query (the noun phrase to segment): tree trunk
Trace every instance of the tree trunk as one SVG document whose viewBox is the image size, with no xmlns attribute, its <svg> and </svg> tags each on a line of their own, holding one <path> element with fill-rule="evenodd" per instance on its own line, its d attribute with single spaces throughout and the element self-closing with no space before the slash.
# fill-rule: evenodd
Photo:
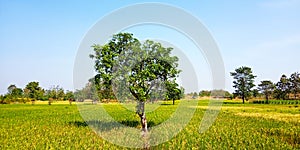
<svg viewBox="0 0 300 150">
<path fill-rule="evenodd" d="M 243 105 L 244 103 L 245 97 L 243 96 L 242 95 Z"/>
<path fill-rule="evenodd" d="M 145 102 L 139 102 L 137 109 L 137 112 L 140 118 L 141 123 L 142 127 L 142 134 L 141 132 L 142 138 L 144 142 L 143 148 L 145 149 L 149 149 L 149 143 L 148 134 L 147 121 L 145 111 Z"/>
<path fill-rule="evenodd" d="M 173 105 L 175 105 L 175 100 L 173 98 Z"/>
<path fill-rule="evenodd" d="M 147 128 L 147 123 L 146 114 L 144 113 L 140 114 L 139 114 L 141 121 L 140 119 L 142 127 L 142 132 L 146 133 L 148 131 Z"/>
<path fill-rule="evenodd" d="M 138 106 L 137 110 L 138 108 L 137 112 L 141 120 L 139 121 L 141 121 L 142 129 L 143 132 L 147 132 L 147 123 L 145 111 L 145 102 L 139 102 Z"/>
</svg>

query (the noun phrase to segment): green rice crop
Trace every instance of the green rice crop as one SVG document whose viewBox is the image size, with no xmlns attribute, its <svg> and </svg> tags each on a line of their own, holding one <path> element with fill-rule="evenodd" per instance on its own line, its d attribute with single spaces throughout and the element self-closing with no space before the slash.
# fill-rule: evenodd
<svg viewBox="0 0 300 150">
<path fill-rule="evenodd" d="M 153 149 L 300 149 L 300 109 L 294 105 L 256 104 L 245 104 L 226 102 L 213 125 L 204 133 L 199 133 L 199 126 L 207 107 L 208 101 L 204 100 L 200 100 L 195 113 L 188 125 L 177 135 L 169 141 L 150 148 Z M 0 105 L 0 149 L 127 149 L 127 148 L 114 145 L 98 136 L 85 122 L 80 115 L 76 105 L 58 104 L 54 104 L 50 106 L 46 104 L 38 104 L 34 105 L 26 104 L 11 104 L 9 105 Z M 99 107 L 103 105 L 107 112 L 117 121 L 131 127 L 140 128 L 139 117 L 132 111 L 130 111 L 119 104 L 99 104 L 92 107 Z M 168 119 L 176 109 L 178 105 L 168 105 L 172 103 L 162 105 L 154 111 L 147 113 L 147 117 L 149 126 L 154 126 L 159 124 Z"/>
</svg>

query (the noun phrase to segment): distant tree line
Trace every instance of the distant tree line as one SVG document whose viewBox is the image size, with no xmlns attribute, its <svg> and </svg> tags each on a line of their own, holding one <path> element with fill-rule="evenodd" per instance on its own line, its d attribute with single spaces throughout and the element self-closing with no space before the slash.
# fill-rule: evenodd
<svg viewBox="0 0 300 150">
<path fill-rule="evenodd" d="M 234 78 L 233 85 L 235 89 L 233 93 L 223 90 L 203 90 L 198 93 L 196 92 L 188 93 L 186 97 L 190 97 L 194 99 L 198 97 L 211 97 L 212 92 L 220 92 L 224 96 L 223 98 L 231 99 L 238 98 L 242 98 L 243 102 L 248 100 L 251 98 L 261 98 L 265 99 L 268 104 L 268 99 L 287 100 L 300 100 L 300 73 L 296 72 L 292 73 L 289 77 L 284 74 L 280 77 L 279 81 L 274 83 L 270 80 L 262 80 L 257 86 L 254 84 L 254 80 L 256 77 L 252 72 L 252 68 L 243 66 L 238 68 L 234 72 L 230 72 L 230 75 Z"/>
<path fill-rule="evenodd" d="M 260 97 L 264 97 L 265 98 L 267 103 L 270 98 L 277 99 L 281 99 L 285 100 L 290 99 L 299 99 L 300 97 L 300 75 L 298 72 L 292 73 L 288 78 L 284 73 L 281 77 L 277 83 L 274 83 L 270 80 L 261 80 L 256 89 L 255 87 L 254 80 L 256 77 L 252 72 L 251 68 L 243 66 L 236 69 L 234 70 L 236 71 L 229 73 L 234 77 L 233 86 L 235 88 L 234 97 L 238 97 L 242 99 L 244 104 L 244 101 L 249 99 L 252 97 L 256 98 Z"/>
<path fill-rule="evenodd" d="M 219 95 L 218 98 L 220 98 L 233 99 L 233 94 L 232 94 L 229 92 L 225 90 L 201 90 L 198 94 L 199 97 L 212 97 L 210 96 L 215 97 L 211 95 Z M 211 94 L 214 93 L 216 94 Z"/>
<path fill-rule="evenodd" d="M 0 95 L 0 104 L 16 103 L 16 102 L 20 103 L 33 102 L 33 104 L 36 100 L 40 100 L 44 101 L 49 100 L 49 104 L 54 101 L 61 100 L 72 100 L 74 99 L 74 95 L 72 91 L 66 91 L 61 87 L 57 85 L 58 86 L 53 86 L 48 89 L 44 89 L 40 87 L 39 82 L 33 81 L 27 84 L 24 89 L 18 87 L 14 84 L 9 85 L 7 89 L 7 93 L 3 95 Z"/>
</svg>

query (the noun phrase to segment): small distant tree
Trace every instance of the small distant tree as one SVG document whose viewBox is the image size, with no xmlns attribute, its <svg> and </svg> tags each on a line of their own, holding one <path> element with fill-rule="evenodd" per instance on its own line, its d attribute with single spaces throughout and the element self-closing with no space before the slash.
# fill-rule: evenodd
<svg viewBox="0 0 300 150">
<path fill-rule="evenodd" d="M 73 92 L 71 91 L 67 91 L 64 97 L 64 100 L 68 100 L 70 105 L 72 105 L 73 100 L 74 102 L 75 97 Z"/>
<path fill-rule="evenodd" d="M 83 102 L 84 101 L 86 96 L 85 95 L 84 91 L 82 90 L 77 89 L 74 93 L 74 98 L 75 96 L 76 101 Z"/>
<path fill-rule="evenodd" d="M 17 88 L 16 85 L 12 84 L 8 86 L 7 91 L 8 89 L 8 94 L 11 94 L 13 90 Z"/>
<path fill-rule="evenodd" d="M 273 92 L 275 88 L 275 86 L 272 82 L 268 80 L 264 80 L 263 82 L 262 80 L 260 84 L 258 84 L 258 89 L 261 93 L 265 95 L 266 101 L 268 104 L 269 97 Z"/>
<path fill-rule="evenodd" d="M 185 89 L 182 87 L 180 87 L 180 93 L 181 91 L 180 95 L 180 99 L 186 98 L 185 97 Z"/>
<path fill-rule="evenodd" d="M 2 95 L 0 95 L 0 104 L 1 104 L 5 103 L 3 102 L 4 100 L 4 96 Z"/>
<path fill-rule="evenodd" d="M 233 93 L 232 95 L 229 91 L 225 91 L 225 98 L 232 100 L 233 98 Z"/>
<path fill-rule="evenodd" d="M 57 92 L 58 100 L 64 100 L 65 95 L 64 90 L 62 87 L 60 88 L 59 88 Z"/>
<path fill-rule="evenodd" d="M 205 90 L 203 90 L 199 92 L 199 96 L 202 97 L 209 97 L 211 95 L 211 91 Z"/>
<path fill-rule="evenodd" d="M 24 98 L 26 98 L 26 101 L 29 102 L 29 96 L 30 90 L 28 89 L 24 88 L 23 93 Z"/>
<path fill-rule="evenodd" d="M 167 92 L 166 90 L 166 98 L 167 100 L 171 100 L 173 101 L 173 105 L 175 105 L 175 100 L 177 100 L 181 99 L 181 95 L 183 94 L 180 94 L 184 91 L 180 91 L 182 90 L 178 88 L 178 84 L 174 81 L 167 81 L 165 84 Z"/>
<path fill-rule="evenodd" d="M 284 100 L 288 98 L 288 94 L 290 91 L 290 84 L 289 80 L 286 75 L 283 74 L 280 79 L 280 81 L 276 83 L 276 88 L 274 92 L 274 95 L 276 99 L 282 99 Z"/>
<path fill-rule="evenodd" d="M 197 99 L 198 97 L 198 96 L 197 92 L 193 92 L 192 95 L 192 99 Z"/>
<path fill-rule="evenodd" d="M 12 84 L 13 85 L 11 85 L 7 88 L 8 92 L 6 97 L 8 98 L 6 99 L 9 99 L 13 101 L 17 101 L 19 97 L 20 98 L 23 98 L 23 90 L 21 88 L 17 88 L 16 86 Z"/>
<path fill-rule="evenodd" d="M 29 82 L 26 86 L 24 90 L 26 92 L 26 96 L 28 96 L 28 98 L 31 98 L 33 103 L 35 102 L 33 101 L 40 99 L 44 94 L 44 90 L 39 86 L 39 82 L 38 82 L 32 81 L 34 82 Z"/>
<path fill-rule="evenodd" d="M 238 95 L 242 98 L 244 104 L 245 99 L 248 100 L 252 93 L 252 89 L 255 85 L 254 83 L 255 75 L 253 75 L 251 68 L 243 66 L 236 69 L 235 68 L 235 72 L 231 72 L 231 77 L 232 75 L 234 79 L 233 83 L 234 85 L 232 86 L 236 89 L 235 92 Z"/>
<path fill-rule="evenodd" d="M 300 73 L 296 72 L 292 74 L 291 75 L 289 79 L 290 85 L 290 90 L 292 94 L 293 92 L 294 98 L 295 99 L 297 99 L 297 93 L 299 93 L 300 91 Z"/>
<path fill-rule="evenodd" d="M 65 96 L 64 94 L 64 100 L 74 99 L 74 93 L 72 91 L 68 91 L 67 89 Z"/>
<path fill-rule="evenodd" d="M 94 78 L 91 78 L 87 84 L 82 89 L 78 89 L 74 92 L 74 96 L 77 101 L 83 101 L 87 99 L 89 99 L 93 101 L 93 103 L 96 103 L 97 102 L 99 98 L 98 97 L 97 88 L 96 90 L 95 82 Z"/>
<path fill-rule="evenodd" d="M 92 78 L 90 79 L 89 80 L 89 81 L 86 85 L 84 89 L 85 94 L 87 99 L 90 99 L 94 102 L 92 103 L 96 103 L 98 100 L 99 99 L 96 86 L 95 84 L 95 80 L 96 79 Z"/>
</svg>

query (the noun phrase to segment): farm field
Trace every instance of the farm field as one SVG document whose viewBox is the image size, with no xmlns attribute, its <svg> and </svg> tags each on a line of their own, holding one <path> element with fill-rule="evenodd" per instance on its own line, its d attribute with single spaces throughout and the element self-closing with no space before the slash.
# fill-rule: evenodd
<svg viewBox="0 0 300 150">
<path fill-rule="evenodd" d="M 288 104 L 284 105 L 266 104 L 242 104 L 239 102 L 225 101 L 219 114 L 216 120 L 213 124 L 205 133 L 201 134 L 198 132 L 200 123 L 207 107 L 208 100 L 199 100 L 194 116 L 186 127 L 177 135 L 169 141 L 150 148 L 153 149 L 231 149 L 300 149 L 300 108 L 296 105 Z M 54 103 L 50 106 L 42 103 L 36 103 L 35 105 L 27 104 L 14 104 L 0 105 L 0 149 L 128 149 L 126 148 L 114 145 L 102 139 L 85 123 L 80 114 L 76 104 L 70 105 L 66 103 Z M 133 127 L 140 128 L 139 117 L 133 112 L 128 110 L 121 105 L 116 103 L 106 104 L 90 105 L 95 108 L 103 105 L 107 112 L 116 120 L 126 125 Z M 178 106 L 179 100 L 175 105 L 171 105 L 171 101 L 165 103 L 152 112 L 147 112 L 147 118 L 150 126 L 158 125 L 172 115 Z"/>
</svg>

